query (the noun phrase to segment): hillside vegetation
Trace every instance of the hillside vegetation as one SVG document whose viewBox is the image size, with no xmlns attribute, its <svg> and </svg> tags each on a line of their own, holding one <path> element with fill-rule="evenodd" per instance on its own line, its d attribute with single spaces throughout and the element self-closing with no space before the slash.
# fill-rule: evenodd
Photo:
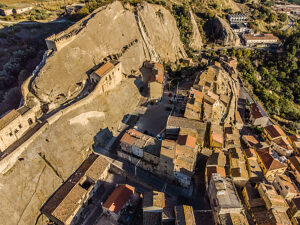
<svg viewBox="0 0 300 225">
<path fill-rule="evenodd" d="M 253 92 L 264 104 L 269 113 L 290 121 L 287 125 L 292 129 L 296 129 L 300 119 L 300 109 L 299 105 L 300 101 L 300 77 L 299 75 L 300 71 L 299 62 L 300 50 L 299 52 L 300 44 L 300 30 L 298 29 L 285 37 L 285 47 L 283 52 L 278 53 L 254 50 L 253 51 L 247 50 L 234 50 L 230 53 L 239 59 L 238 69 L 242 72 L 242 78 L 250 84 L 253 90 Z"/>
</svg>

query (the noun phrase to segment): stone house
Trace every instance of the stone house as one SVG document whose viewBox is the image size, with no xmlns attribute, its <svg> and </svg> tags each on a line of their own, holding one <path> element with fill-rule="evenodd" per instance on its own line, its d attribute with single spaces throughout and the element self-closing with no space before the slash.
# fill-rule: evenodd
<svg viewBox="0 0 300 225">
<path fill-rule="evenodd" d="M 276 45 L 280 44 L 279 38 L 275 36 L 272 34 L 268 33 L 266 34 L 257 35 L 247 34 L 243 34 L 242 37 L 244 41 L 246 46 L 254 46 L 262 44 L 265 45 Z"/>
<path fill-rule="evenodd" d="M 291 146 L 287 138 L 288 137 L 281 137 L 276 139 L 272 141 L 271 140 L 271 145 L 274 150 L 279 154 L 283 156 L 284 156 L 288 157 L 292 155 L 294 151 L 293 147 Z"/>
<path fill-rule="evenodd" d="M 295 184 L 291 181 L 289 177 L 283 174 L 281 175 L 277 175 L 274 180 L 273 183 L 273 185 L 279 194 L 290 203 L 291 199 L 299 195 L 300 194 L 298 189 Z"/>
<path fill-rule="evenodd" d="M 288 160 L 288 167 L 289 171 L 293 174 L 297 182 L 300 183 L 300 157 L 296 156 L 292 156 L 294 157 L 289 157 Z"/>
<path fill-rule="evenodd" d="M 127 184 L 121 184 L 116 187 L 112 193 L 104 203 L 102 206 L 103 210 L 103 214 L 110 215 L 117 221 L 121 215 L 123 211 L 123 209 L 130 205 L 134 196 L 138 196 L 135 191 L 135 188 Z"/>
<path fill-rule="evenodd" d="M 263 181 L 264 180 L 264 176 L 262 171 L 257 161 L 257 156 L 255 150 L 252 148 L 247 148 L 249 149 L 244 149 L 244 154 L 246 158 L 246 162 L 249 177 L 249 181 L 253 183 L 259 183 Z"/>
<path fill-rule="evenodd" d="M 221 178 L 225 178 L 226 176 L 225 165 L 226 167 L 226 157 L 223 151 L 214 151 L 210 156 L 207 161 L 206 167 L 205 169 L 205 173 L 206 189 L 208 189 L 208 185 L 209 185 L 212 174 L 217 173 Z"/>
<path fill-rule="evenodd" d="M 153 191 L 149 191 L 151 192 L 147 192 L 143 193 L 143 223 L 144 225 L 155 224 L 161 224 L 162 222 L 162 216 L 163 210 L 165 207 L 165 195 L 163 192 Z"/>
<path fill-rule="evenodd" d="M 275 210 L 279 212 L 285 212 L 287 211 L 289 207 L 287 203 L 284 198 L 280 195 L 278 195 L 273 185 L 261 183 L 258 186 L 258 191 L 261 197 L 264 201 L 267 209 L 270 210 L 274 209 Z"/>
<path fill-rule="evenodd" d="M 242 140 L 246 145 L 248 148 L 252 148 L 256 146 L 256 145 L 260 143 L 258 141 L 254 136 L 250 135 L 242 135 Z"/>
<path fill-rule="evenodd" d="M 164 68 L 162 64 L 158 63 L 154 63 L 152 66 L 152 74 L 149 80 L 148 87 L 149 87 L 150 101 L 160 101 L 163 96 L 163 95 L 165 80 Z"/>
<path fill-rule="evenodd" d="M 261 110 L 257 103 L 252 103 L 250 109 L 250 121 L 252 125 L 257 126 L 265 127 L 267 126 L 269 121 L 269 117 L 265 114 L 263 110 Z"/>
<path fill-rule="evenodd" d="M 123 77 L 122 72 L 122 67 L 121 62 L 116 61 L 112 61 L 104 64 L 99 68 L 92 73 L 90 74 L 89 78 L 92 83 L 96 83 L 99 87 L 100 93 L 103 93 L 114 88 L 115 86 L 121 82 Z"/>
<path fill-rule="evenodd" d="M 83 209 L 87 204 L 88 200 L 94 195 L 97 190 L 103 183 L 107 176 L 110 165 L 108 161 L 102 156 L 94 154 L 91 154 L 79 167 L 69 178 L 66 182 L 62 184 L 59 188 L 47 201 L 42 207 L 39 211 L 45 215 L 53 222 L 59 225 L 67 225 L 76 223 L 81 216 Z"/>
<path fill-rule="evenodd" d="M 265 177 L 269 182 L 273 182 L 274 179 L 277 174 L 283 174 L 285 171 L 287 167 L 287 165 L 282 163 L 278 159 L 274 158 L 272 154 L 272 150 L 268 147 L 259 149 L 256 150 L 257 156 L 257 160 L 263 172 Z"/>
<path fill-rule="evenodd" d="M 223 127 L 220 126 L 215 124 L 211 124 L 210 131 L 210 148 L 213 149 L 219 149 L 223 148 L 224 142 L 224 140 Z"/>
<path fill-rule="evenodd" d="M 228 150 L 229 154 L 229 176 L 231 177 L 234 184 L 239 187 L 244 187 L 248 181 L 249 180 L 248 171 L 246 167 L 246 161 L 242 152 L 240 148 L 232 148 Z"/>
<path fill-rule="evenodd" d="M 218 220 L 219 216 L 223 214 L 231 213 L 235 213 L 239 214 L 243 211 L 243 207 L 240 200 L 238 196 L 238 194 L 232 181 L 230 178 L 222 178 L 217 174 L 212 174 L 209 185 L 208 190 L 208 194 L 212 211 L 213 211 L 214 217 L 216 223 L 220 223 Z"/>
<path fill-rule="evenodd" d="M 32 109 L 26 106 L 22 106 L 16 110 L 14 109 L 9 112 L 0 119 L 0 152 L 3 151 L 13 143 L 16 141 L 27 131 L 34 125 L 37 119 L 37 112 L 36 108 Z"/>
<path fill-rule="evenodd" d="M 120 148 L 117 152 L 118 156 L 125 159 L 130 162 L 139 166 L 146 170 L 150 172 L 155 172 L 159 163 L 160 157 L 160 144 L 158 140 L 151 136 L 142 133 L 134 129 L 130 129 L 124 133 L 120 140 Z"/>
<path fill-rule="evenodd" d="M 258 191 L 256 187 L 253 187 L 250 183 L 246 183 L 248 184 L 243 188 L 242 193 L 243 198 L 248 210 L 250 213 L 253 220 L 256 224 L 270 224 L 273 222 L 269 216 L 267 216 L 268 214 L 265 204 Z"/>
<path fill-rule="evenodd" d="M 288 215 L 290 216 L 292 223 L 296 225 L 297 224 L 298 224 L 300 217 L 300 196 L 298 196 L 294 198 L 290 201 L 290 208 L 288 210 Z"/>
<path fill-rule="evenodd" d="M 158 171 L 159 175 L 165 178 L 170 181 L 172 181 L 175 179 L 174 174 L 174 164 L 176 148 L 176 142 L 172 140 L 164 139 L 162 142 L 161 146 L 160 157 L 158 168 Z"/>
<path fill-rule="evenodd" d="M 298 154 L 300 154 L 300 135 L 290 135 L 292 136 L 288 136 L 288 140 L 289 142 L 297 153 Z"/>
<path fill-rule="evenodd" d="M 176 150 L 174 164 L 174 175 L 176 179 L 180 184 L 182 186 L 188 188 L 190 185 L 192 176 L 193 176 L 196 163 L 197 155 L 197 149 L 196 138 L 189 135 L 179 135 L 178 139 L 177 140 Z"/>
<path fill-rule="evenodd" d="M 276 139 L 280 138 L 281 137 L 286 137 L 286 135 L 285 133 L 279 126 L 275 125 L 270 125 L 266 127 L 265 127 L 262 135 L 264 138 L 269 144 Z"/>
</svg>

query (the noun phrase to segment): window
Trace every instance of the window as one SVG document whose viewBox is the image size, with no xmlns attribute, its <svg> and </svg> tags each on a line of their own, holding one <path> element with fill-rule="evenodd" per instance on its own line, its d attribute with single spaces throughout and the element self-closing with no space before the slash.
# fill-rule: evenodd
<svg viewBox="0 0 300 225">
<path fill-rule="evenodd" d="M 94 183 L 94 182 L 90 177 L 86 176 L 82 182 L 80 182 L 80 186 L 86 190 L 88 190 Z"/>
<path fill-rule="evenodd" d="M 13 136 L 12 131 L 11 133 L 10 131 L 9 136 Z"/>
<path fill-rule="evenodd" d="M 21 129 L 22 127 L 22 125 L 20 123 L 18 127 Z"/>
<path fill-rule="evenodd" d="M 28 119 L 28 124 L 31 125 L 33 124 L 33 122 L 31 118 Z"/>
</svg>

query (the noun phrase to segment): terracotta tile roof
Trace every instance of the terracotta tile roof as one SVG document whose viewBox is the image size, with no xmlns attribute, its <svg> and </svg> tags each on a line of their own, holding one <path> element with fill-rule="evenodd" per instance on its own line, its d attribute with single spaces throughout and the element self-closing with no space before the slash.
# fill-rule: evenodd
<svg viewBox="0 0 300 225">
<path fill-rule="evenodd" d="M 206 173 L 207 181 L 209 182 L 213 173 L 217 173 L 220 174 L 221 177 L 225 178 L 226 176 L 225 168 L 224 167 L 216 166 L 210 166 L 206 167 Z"/>
<path fill-rule="evenodd" d="M 288 158 L 289 163 L 290 163 L 294 166 L 296 170 L 300 172 L 300 157 L 296 156 L 293 156 Z"/>
<path fill-rule="evenodd" d="M 277 176 L 277 180 L 279 178 L 281 184 L 286 187 L 290 187 L 288 188 L 289 192 L 294 193 L 299 193 L 299 192 L 296 186 L 291 180 L 290 178 L 285 175 L 282 175 L 278 174 Z"/>
<path fill-rule="evenodd" d="M 196 130 L 205 130 L 206 128 L 206 123 L 205 123 L 198 121 L 182 117 L 170 116 L 169 117 L 167 123 L 167 129 L 170 128 L 181 128 Z"/>
<path fill-rule="evenodd" d="M 0 130 L 2 130 L 4 128 L 8 125 L 19 116 L 20 116 L 20 113 L 14 109 L 12 110 L 3 117 L 0 120 Z"/>
<path fill-rule="evenodd" d="M 264 116 L 258 106 L 257 103 L 252 103 L 251 106 L 251 112 L 252 116 L 256 119 L 260 118 Z"/>
<path fill-rule="evenodd" d="M 83 199 L 87 192 L 87 190 L 78 185 L 75 185 L 70 191 L 67 195 L 63 200 L 53 212 L 52 215 L 56 218 L 63 222 L 66 222 L 72 215 L 78 206 L 80 206 Z"/>
<path fill-rule="evenodd" d="M 270 125 L 266 127 L 265 126 L 265 131 L 270 135 L 272 139 L 282 136 L 286 136 L 286 134 L 284 132 L 279 126 L 275 125 Z"/>
<path fill-rule="evenodd" d="M 192 89 L 192 93 L 193 93 L 195 98 L 202 99 L 204 98 L 204 93 L 201 92 L 195 89 Z"/>
<path fill-rule="evenodd" d="M 298 197 L 294 197 L 292 200 L 293 203 L 297 209 L 298 210 L 300 210 L 300 196 L 296 196 Z"/>
<path fill-rule="evenodd" d="M 212 133 L 211 136 L 213 141 L 215 141 L 222 144 L 223 146 L 224 139 L 222 135 L 216 133 Z"/>
<path fill-rule="evenodd" d="M 254 40 L 272 40 L 279 41 L 279 39 L 275 36 L 272 34 L 270 34 L 266 33 L 268 34 L 257 35 L 247 34 L 243 34 L 243 38 L 247 41 Z"/>
<path fill-rule="evenodd" d="M 257 145 L 259 142 L 258 141 L 254 136 L 250 135 L 243 135 L 242 138 L 244 141 L 249 142 L 247 143 L 251 146 Z"/>
<path fill-rule="evenodd" d="M 274 170 L 287 167 L 286 166 L 286 165 L 282 163 L 278 160 L 274 158 L 273 157 L 270 152 L 270 148 L 266 147 L 268 148 L 258 149 L 256 151 L 257 153 L 260 158 L 265 166 L 267 170 Z"/>
<path fill-rule="evenodd" d="M 292 142 L 300 142 L 300 135 L 292 135 L 288 137 L 290 138 Z"/>
<path fill-rule="evenodd" d="M 68 179 L 65 183 L 62 184 L 59 188 L 47 201 L 41 208 L 41 212 L 47 215 L 52 215 L 63 222 L 65 222 L 74 212 L 78 206 L 80 206 L 81 202 L 87 193 L 87 190 L 83 188 L 79 185 L 80 181 L 85 177 L 83 176 L 88 176 L 95 181 L 99 178 L 109 164 L 105 158 L 101 156 L 95 154 L 91 154 Z"/>
<path fill-rule="evenodd" d="M 185 145 L 194 149 L 196 146 L 196 138 L 192 136 L 188 135 L 179 135 L 177 139 L 177 143 L 181 145 Z"/>
<path fill-rule="evenodd" d="M 245 154 L 247 158 L 253 158 L 251 157 L 257 158 L 257 156 L 255 150 L 252 148 L 246 148 L 248 149 L 244 149 Z"/>
<path fill-rule="evenodd" d="M 114 68 L 114 65 L 110 62 L 108 62 L 106 63 L 99 68 L 95 71 L 93 72 L 95 73 L 99 76 L 102 77 L 107 73 Z"/>
<path fill-rule="evenodd" d="M 283 148 L 287 149 L 288 150 L 293 150 L 292 146 L 290 144 L 286 138 L 285 137 L 281 137 L 272 141 Z"/>
<path fill-rule="evenodd" d="M 127 185 L 120 185 L 116 188 L 103 205 L 103 207 L 117 214 L 119 213 L 124 206 L 130 199 L 131 195 L 133 194 L 135 190 L 134 187 L 131 186 L 126 184 Z"/>
<path fill-rule="evenodd" d="M 244 123 L 241 116 L 239 111 L 237 109 L 235 113 L 236 118 L 236 122 L 244 124 L 242 123 Z"/>
<path fill-rule="evenodd" d="M 132 136 L 126 132 L 125 132 L 120 141 L 122 143 L 128 144 L 129 145 L 133 145 L 136 140 L 136 138 Z"/>
<path fill-rule="evenodd" d="M 176 143 L 176 142 L 172 140 L 164 139 L 162 142 L 161 146 L 161 150 L 160 155 L 166 156 L 172 159 L 176 158 L 175 157 L 175 153 L 176 147 L 175 149 Z"/>
</svg>

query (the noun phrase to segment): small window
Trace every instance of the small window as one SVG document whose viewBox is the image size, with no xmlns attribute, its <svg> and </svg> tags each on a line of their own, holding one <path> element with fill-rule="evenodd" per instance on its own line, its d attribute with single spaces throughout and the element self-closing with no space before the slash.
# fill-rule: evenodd
<svg viewBox="0 0 300 225">
<path fill-rule="evenodd" d="M 20 123 L 18 127 L 21 129 L 22 127 L 22 125 Z"/>
<path fill-rule="evenodd" d="M 31 118 L 28 119 L 28 124 L 31 125 L 33 124 L 33 122 Z"/>
<path fill-rule="evenodd" d="M 10 131 L 9 136 L 13 136 L 13 133 L 11 132 Z"/>
<path fill-rule="evenodd" d="M 20 131 L 16 129 L 14 132 L 16 134 Z"/>
<path fill-rule="evenodd" d="M 90 178 L 86 176 L 84 180 L 81 182 L 80 181 L 80 186 L 86 190 L 88 190 L 93 184 L 94 186 L 94 181 Z"/>
</svg>

